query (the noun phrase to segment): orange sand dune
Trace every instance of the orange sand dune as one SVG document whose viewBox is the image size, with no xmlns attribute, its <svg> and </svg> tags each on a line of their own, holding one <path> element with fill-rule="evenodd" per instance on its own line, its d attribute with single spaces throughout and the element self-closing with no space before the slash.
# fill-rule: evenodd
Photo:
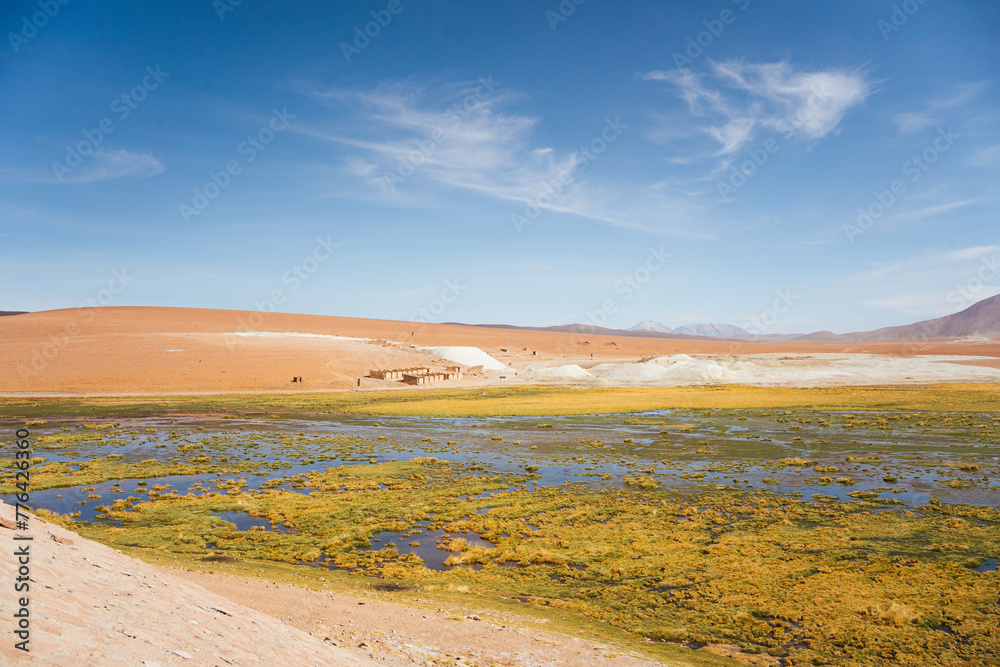
<svg viewBox="0 0 1000 667">
<path fill-rule="evenodd" d="M 360 377 L 364 388 L 398 388 L 399 383 L 364 378 L 371 369 L 422 366 L 441 368 L 449 364 L 416 350 L 422 346 L 476 346 L 511 365 L 543 360 L 592 361 L 623 361 L 668 354 L 732 355 L 766 353 L 867 353 L 891 356 L 927 354 L 1000 357 L 1000 344 L 940 340 L 837 343 L 755 343 L 604 336 L 275 313 L 154 307 L 113 307 L 109 308 L 56 310 L 0 318 L 0 392 L 75 392 L 93 394 L 307 390 L 341 390 L 355 388 Z M 374 339 L 367 343 L 318 337 L 231 336 L 245 330 L 278 333 L 288 332 Z M 487 381 L 487 374 L 473 375 L 464 384 Z M 290 382 L 295 375 L 305 378 L 302 384 Z"/>
</svg>

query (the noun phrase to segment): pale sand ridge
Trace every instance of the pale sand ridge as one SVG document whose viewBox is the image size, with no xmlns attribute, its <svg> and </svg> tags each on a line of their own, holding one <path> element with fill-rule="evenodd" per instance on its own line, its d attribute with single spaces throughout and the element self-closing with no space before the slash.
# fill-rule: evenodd
<svg viewBox="0 0 1000 667">
<path fill-rule="evenodd" d="M 273 667 L 315 665 L 358 667 L 375 663 L 337 647 L 155 567 L 31 516 L 28 531 L 15 530 L 15 508 L 0 502 L 0 587 L 4 592 L 4 610 L 9 612 L 14 594 L 14 551 L 28 543 L 31 589 L 17 594 L 30 598 L 30 653 L 16 650 L 7 630 L 0 646 L 0 658 L 10 662 L 65 667 L 165 666 L 268 665 Z M 34 537 L 30 542 L 14 541 L 14 535 Z M 4 613 L 7 628 L 12 628 L 11 613 Z"/>
</svg>

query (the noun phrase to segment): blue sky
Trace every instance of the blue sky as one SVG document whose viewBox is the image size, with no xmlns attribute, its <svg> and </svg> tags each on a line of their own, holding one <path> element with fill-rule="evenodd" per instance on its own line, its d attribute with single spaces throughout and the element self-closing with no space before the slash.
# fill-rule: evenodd
<svg viewBox="0 0 1000 667">
<path fill-rule="evenodd" d="M 693 322 L 727 322 L 766 332 L 852 331 L 915 321 L 958 310 L 1000 292 L 1000 39 L 1000 4 L 944 1 L 802 3 L 750 0 L 693 3 L 584 0 L 516 3 L 402 0 L 346 3 L 185 0 L 158 2 L 8 1 L 0 11 L 0 278 L 3 309 L 45 310 L 89 303 L 269 310 L 376 318 L 547 325 L 582 322 L 621 328 L 652 319 L 674 327 Z"/>
</svg>

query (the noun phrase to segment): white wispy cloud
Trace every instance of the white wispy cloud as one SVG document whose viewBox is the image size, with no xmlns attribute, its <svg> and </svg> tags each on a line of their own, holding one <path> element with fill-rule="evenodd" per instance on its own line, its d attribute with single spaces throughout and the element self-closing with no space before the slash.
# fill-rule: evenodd
<svg viewBox="0 0 1000 667">
<path fill-rule="evenodd" d="M 974 153 L 968 158 L 967 162 L 970 166 L 989 168 L 995 168 L 1000 167 L 1000 143 L 980 149 Z"/>
<path fill-rule="evenodd" d="M 982 201 L 982 198 L 973 198 L 971 199 L 961 200 L 923 208 L 903 213 L 897 215 L 896 219 L 902 221 L 909 221 L 931 217 L 938 214 L 974 204 Z"/>
<path fill-rule="evenodd" d="M 159 175 L 166 170 L 165 165 L 151 153 L 130 151 L 125 149 L 97 150 L 78 167 L 58 178 L 60 182 L 76 184 L 92 183 L 128 177 L 143 178 Z"/>
<path fill-rule="evenodd" d="M 930 102 L 923 108 L 897 114 L 893 117 L 899 128 L 901 134 L 911 134 L 930 127 L 935 127 L 944 123 L 944 111 L 964 106 L 975 99 L 986 86 L 982 83 L 970 83 L 958 86 L 956 91 L 948 96 L 940 97 Z"/>
<path fill-rule="evenodd" d="M 988 255 L 1000 253 L 1000 246 L 978 246 L 944 253 L 941 258 L 946 261 L 963 261 L 979 259 Z"/>
<path fill-rule="evenodd" d="M 863 102 L 873 89 L 873 85 L 862 71 L 830 70 L 808 71 L 798 69 L 788 62 L 754 64 L 741 61 L 710 62 L 708 73 L 698 73 L 687 69 L 654 71 L 642 74 L 643 80 L 668 82 L 688 104 L 692 116 L 704 120 L 698 128 L 719 144 L 715 157 L 731 156 L 743 149 L 765 129 L 789 137 L 798 137 L 813 140 L 823 138 L 836 130 L 849 109 Z"/>
<path fill-rule="evenodd" d="M 868 298 L 860 300 L 863 304 L 883 309 L 895 311 L 913 316 L 924 317 L 931 317 L 936 311 L 936 306 L 942 301 L 942 293 L 924 292 L 914 293 L 910 292 L 885 298 Z"/>
<path fill-rule="evenodd" d="M 924 318 L 932 318 L 960 311 L 978 301 L 1000 293 L 1000 272 L 996 268 L 1000 263 L 1000 246 L 990 245 L 956 249 L 948 251 L 930 250 L 908 258 L 875 267 L 868 271 L 849 276 L 842 281 L 843 291 L 859 293 L 858 302 L 872 306 Z"/>
<path fill-rule="evenodd" d="M 602 157 L 588 158 L 575 148 L 564 150 L 535 144 L 532 137 L 541 119 L 509 110 L 515 102 L 525 101 L 525 95 L 504 88 L 494 81 L 447 83 L 386 82 L 371 90 L 309 90 L 308 94 L 340 111 L 349 110 L 348 118 L 325 126 L 298 126 L 292 130 L 344 148 L 342 173 L 359 180 L 395 204 L 419 205 L 443 190 L 462 190 L 513 203 L 512 214 L 534 204 L 545 210 L 575 215 L 610 225 L 660 232 L 679 233 L 680 221 L 693 205 L 674 202 L 653 187 L 618 182 L 597 173 Z M 581 137 L 581 146 L 600 138 L 605 129 L 603 121 L 594 127 L 594 136 Z M 618 135 L 607 147 L 608 153 L 617 149 Z M 695 235 L 706 236 L 703 229 Z"/>
<path fill-rule="evenodd" d="M 523 195 L 527 184 L 533 184 L 557 173 L 562 166 L 555 164 L 551 151 L 528 149 L 528 135 L 539 119 L 502 112 L 519 95 L 499 89 L 491 90 L 474 81 L 446 86 L 420 85 L 408 82 L 390 82 L 370 91 L 346 91 L 314 92 L 313 96 L 354 110 L 364 126 L 349 133 L 303 130 L 316 136 L 360 150 L 365 155 L 347 157 L 346 164 L 349 172 L 389 191 L 412 176 L 472 189 L 489 190 L 499 196 L 516 198 Z"/>
<path fill-rule="evenodd" d="M 72 167 L 62 163 L 54 163 L 51 169 L 37 166 L 16 168 L 0 167 L 0 183 L 5 182 L 40 185 L 63 184 L 86 184 L 124 178 L 146 178 L 155 176 L 165 172 L 167 166 L 150 152 L 131 151 L 126 149 L 98 149 L 90 154 L 82 157 L 80 163 Z"/>
</svg>

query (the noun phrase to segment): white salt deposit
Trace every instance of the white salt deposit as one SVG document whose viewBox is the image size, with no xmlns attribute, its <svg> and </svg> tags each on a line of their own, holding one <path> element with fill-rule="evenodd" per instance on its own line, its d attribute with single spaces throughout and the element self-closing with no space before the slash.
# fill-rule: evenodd
<svg viewBox="0 0 1000 667">
<path fill-rule="evenodd" d="M 975 360 L 975 357 L 922 356 L 906 358 L 881 356 L 868 354 L 826 354 L 804 355 L 782 354 L 763 354 L 736 357 L 694 358 L 679 355 L 658 358 L 653 361 L 672 370 L 672 379 L 681 382 L 730 382 L 744 384 L 788 384 L 792 385 L 875 384 L 898 382 L 971 381 L 1000 381 L 1000 369 L 957 364 L 948 362 Z"/>
<path fill-rule="evenodd" d="M 331 335 L 293 332 L 272 332 L 250 331 L 241 331 L 227 334 L 232 336 L 251 337 L 261 337 L 284 338 L 292 337 L 297 338 L 317 338 L 341 341 L 367 342 L 373 340 L 369 338 L 360 338 Z"/>
<path fill-rule="evenodd" d="M 654 383 L 669 379 L 670 372 L 662 366 L 652 363 L 624 363 L 620 364 L 603 364 L 593 367 L 588 374 L 592 377 L 599 377 L 603 380 L 615 382 L 640 383 Z"/>
<path fill-rule="evenodd" d="M 576 364 L 565 365 L 534 370 L 529 371 L 527 377 L 532 380 L 561 382 L 564 381 L 587 381 L 596 379 L 594 375 Z"/>
<path fill-rule="evenodd" d="M 485 370 L 506 371 L 508 367 L 477 347 L 467 346 L 458 347 L 427 347 L 419 349 L 436 357 L 467 366 L 483 366 Z"/>
<path fill-rule="evenodd" d="M 803 386 L 858 385 L 927 382 L 1000 382 L 1000 369 L 953 362 L 984 360 L 990 357 L 948 356 L 889 357 L 867 354 L 770 354 L 727 356 L 693 356 L 677 354 L 636 363 L 604 363 L 586 370 L 576 365 L 568 365 L 546 368 L 530 368 L 522 375 L 525 381 L 581 383 L 602 386 L 670 386 L 719 383 L 736 384 Z"/>
</svg>

